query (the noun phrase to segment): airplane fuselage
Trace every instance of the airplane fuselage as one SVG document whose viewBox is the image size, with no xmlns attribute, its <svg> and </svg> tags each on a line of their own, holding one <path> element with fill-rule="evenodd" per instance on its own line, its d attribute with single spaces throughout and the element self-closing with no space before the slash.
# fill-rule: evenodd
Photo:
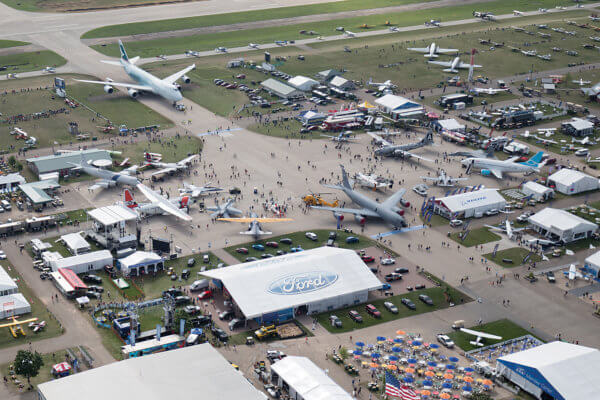
<svg viewBox="0 0 600 400">
<path fill-rule="evenodd" d="M 537 169 L 534 167 L 518 163 L 499 160 L 476 158 L 468 158 L 460 162 L 464 165 L 467 166 L 471 165 L 472 168 L 480 169 L 484 170 L 488 169 L 492 169 L 503 172 L 509 172 L 526 173 L 537 172 Z"/>
<path fill-rule="evenodd" d="M 389 224 L 395 227 L 401 227 L 406 226 L 405 219 L 394 210 L 384 207 L 379 203 L 362 194 L 347 188 L 343 188 L 344 193 L 356 204 L 361 207 L 377 213 L 380 217 L 382 219 Z"/>
<path fill-rule="evenodd" d="M 173 102 L 179 102 L 183 97 L 178 86 L 174 84 L 170 84 L 162 80 L 131 63 L 127 63 L 122 60 L 121 63 L 125 71 L 133 80 L 142 85 L 151 87 L 153 93 Z"/>
<path fill-rule="evenodd" d="M 139 183 L 138 179 L 132 176 L 121 174 L 106 170 L 94 168 L 86 166 L 82 166 L 82 170 L 89 175 L 98 177 L 107 181 L 113 181 L 117 184 L 124 184 L 130 186 L 135 186 Z"/>
</svg>

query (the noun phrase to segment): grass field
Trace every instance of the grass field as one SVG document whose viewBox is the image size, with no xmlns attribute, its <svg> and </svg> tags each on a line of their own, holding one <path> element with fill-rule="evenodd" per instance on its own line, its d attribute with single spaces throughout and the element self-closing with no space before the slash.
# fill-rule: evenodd
<svg viewBox="0 0 600 400">
<path fill-rule="evenodd" d="M 163 162 L 175 162 L 187 157 L 190 153 L 197 154 L 201 152 L 202 146 L 202 142 L 198 139 L 194 137 L 189 137 L 172 137 L 159 141 L 147 141 L 137 142 L 133 144 L 128 144 L 124 146 L 117 146 L 115 150 L 122 151 L 121 155 L 114 158 L 118 160 L 129 158 L 132 164 L 137 164 L 143 160 L 143 155 L 145 151 L 156 153 L 161 153 L 163 156 Z"/>
<path fill-rule="evenodd" d="M 339 19 L 294 25 L 282 26 L 186 36 L 127 42 L 126 47 L 131 54 L 138 55 L 142 57 L 152 57 L 158 54 L 178 54 L 190 49 L 198 51 L 213 49 L 217 46 L 231 47 L 246 46 L 250 43 L 272 43 L 276 40 L 295 40 L 307 37 L 299 32 L 302 30 L 313 31 L 325 36 L 337 34 L 335 27 L 342 26 L 351 31 L 360 31 L 363 24 L 367 24 L 372 29 L 385 29 L 388 21 L 393 25 L 400 26 L 422 25 L 424 21 L 434 18 L 446 21 L 472 18 L 472 12 L 476 5 L 469 4 L 426 10 L 419 10 L 408 13 L 404 12 Z M 531 1 L 526 4 L 518 0 L 497 0 L 485 3 L 485 10 L 499 14 L 510 12 L 516 8 L 520 8 L 524 11 L 537 9 L 554 2 L 550 0 L 541 0 Z M 115 57 L 119 55 L 118 45 L 114 43 L 106 46 L 94 45 L 90 47 L 104 54 Z M 587 15 L 587 12 L 579 10 L 546 17 L 559 20 L 567 16 Z M 367 60 L 371 63 L 378 57 Z M 442 32 L 447 28 L 441 28 L 438 32 Z M 526 64 L 530 65 L 530 57 Z M 486 24 L 480 28 L 490 26 Z M 464 28 L 458 32 L 465 32 Z"/>
<path fill-rule="evenodd" d="M 468 328 L 478 331 L 496 335 L 502 337 L 502 340 L 497 341 L 489 339 L 484 340 L 485 345 L 491 345 L 503 341 L 516 338 L 527 335 L 532 333 L 507 319 L 500 320 Z M 477 348 L 469 343 L 469 342 L 474 340 L 475 338 L 460 331 L 454 331 L 447 334 L 455 343 L 459 347 L 465 351 L 469 351 Z"/>
<path fill-rule="evenodd" d="M 62 350 L 51 353 L 47 353 L 41 354 L 43 361 L 43 366 L 40 368 L 39 373 L 36 377 L 31 378 L 31 384 L 35 387 L 40 384 L 55 379 L 51 373 L 52 366 L 66 360 L 67 350 Z M 12 363 L 8 363 L 0 366 L 0 373 L 4 376 L 9 377 Z M 8 386 L 11 392 L 19 392 L 17 385 L 13 384 Z M 17 375 L 17 377 L 27 388 L 27 378 Z"/>
<path fill-rule="evenodd" d="M 54 77 L 49 75 L 39 77 L 7 81 L 3 81 L 2 86 L 4 93 L 0 94 L 3 115 L 0 119 L 0 134 L 8 139 L 0 143 L 0 150 L 13 150 L 22 146 L 22 142 L 16 140 L 8 134 L 14 125 L 5 119 L 15 115 L 24 114 L 32 114 L 50 110 L 58 110 L 66 107 L 68 113 L 61 113 L 37 120 L 20 121 L 15 125 L 37 138 L 39 147 L 50 147 L 56 142 L 63 145 L 77 140 L 68 132 L 68 122 L 78 122 L 80 133 L 87 133 L 92 137 L 105 135 L 96 127 L 106 125 L 105 120 L 98 118 L 95 113 L 90 111 L 84 107 L 70 108 L 60 98 L 53 96 L 52 92 L 44 89 L 52 86 Z M 79 83 L 73 83 L 73 78 L 82 77 L 74 75 L 62 75 L 66 82 L 68 94 L 111 120 L 116 125 L 124 124 L 133 128 L 141 126 L 157 124 L 164 128 L 172 126 L 172 122 L 125 95 L 119 94 L 108 95 L 104 93 L 101 87 Z M 22 92 L 21 89 L 30 89 Z"/>
<path fill-rule="evenodd" d="M 22 316 L 21 319 L 28 318 L 38 318 L 38 321 L 46 321 L 46 326 L 44 330 L 36 334 L 31 331 L 27 326 L 23 326 L 23 330 L 27 336 L 19 336 L 15 339 L 8 328 L 4 328 L 0 329 L 0 348 L 5 348 L 19 345 L 23 345 L 30 342 L 46 339 L 61 335 L 63 333 L 63 329 L 53 315 L 48 311 L 46 307 L 25 282 L 14 268 L 5 260 L 0 263 L 9 275 L 17 282 L 19 290 L 31 305 L 31 313 Z"/>
<path fill-rule="evenodd" d="M 486 227 L 481 227 L 469 231 L 467 237 L 463 240 L 459 239 L 459 234 L 465 233 L 462 230 L 451 233 L 451 238 L 455 241 L 461 245 L 465 247 L 471 247 L 477 245 L 483 244 L 500 240 L 501 238 L 500 236 L 492 232 Z"/>
<path fill-rule="evenodd" d="M 382 318 L 375 318 L 365 312 L 365 305 L 355 305 L 341 309 L 322 313 L 317 315 L 317 319 L 321 325 L 331 333 L 336 333 L 347 332 L 394 320 L 437 310 L 449 307 L 449 303 L 446 299 L 444 292 L 447 288 L 450 297 L 455 304 L 471 300 L 466 295 L 451 287 L 445 285 L 442 287 L 433 287 L 417 291 L 405 293 L 391 297 L 375 300 L 367 303 L 374 305 L 382 314 Z M 363 317 L 363 323 L 355 323 L 348 315 L 349 310 L 356 310 Z M 337 315 L 342 321 L 342 328 L 334 328 L 329 322 L 329 315 Z M 393 314 L 386 309 L 383 304 L 386 300 L 392 302 L 398 309 L 398 314 Z M 400 302 L 402 298 L 407 298 L 413 301 L 417 310 L 410 310 Z M 417 297 L 421 294 L 426 294 L 434 301 L 434 306 L 428 306 Z"/>
<path fill-rule="evenodd" d="M 2 73 L 18 73 L 41 70 L 47 66 L 58 67 L 66 64 L 66 60 L 58 54 L 48 50 L 44 50 L 40 51 L 21 53 L 0 56 L 0 67 L 6 67 L 6 71 Z M 8 48 L 13 46 L 4 46 Z"/>
<path fill-rule="evenodd" d="M 22 46 L 27 45 L 30 43 L 28 42 L 19 41 L 9 40 L 0 40 L 0 48 L 8 48 Z"/>
<path fill-rule="evenodd" d="M 520 247 L 508 248 L 510 249 L 501 250 L 497 252 L 494 258 L 492 253 L 483 254 L 485 258 L 505 268 L 510 268 L 519 266 L 523 264 L 523 259 L 530 253 L 527 249 Z M 529 263 L 533 262 L 537 262 L 541 261 L 541 257 L 537 254 L 532 253 L 528 261 Z M 513 261 L 512 263 L 508 263 L 503 261 L 503 259 L 509 259 Z"/>
<path fill-rule="evenodd" d="M 329 230 L 312 230 L 318 237 L 318 241 L 313 241 L 305 237 L 305 231 L 287 234 L 253 242 L 250 242 L 225 248 L 224 250 L 242 262 L 248 257 L 254 257 L 259 258 L 263 253 L 275 255 L 277 250 L 289 251 L 291 247 L 295 247 L 299 246 L 305 250 L 311 249 L 324 246 L 327 242 Z M 357 249 L 361 249 L 373 246 L 377 246 L 376 242 L 363 236 L 353 233 L 347 233 L 343 231 L 336 230 L 337 236 L 336 243 L 340 248 Z M 264 251 L 258 251 L 252 248 L 253 244 L 264 244 L 267 242 L 278 242 L 283 238 L 290 238 L 294 243 L 290 246 L 279 242 L 279 247 L 275 249 L 266 246 Z M 348 236 L 358 237 L 360 241 L 358 243 L 348 244 L 345 241 Z M 248 248 L 248 254 L 241 254 L 236 252 L 236 248 Z"/>
<path fill-rule="evenodd" d="M 225 25 L 274 19 L 298 17 L 308 15 L 322 14 L 402 5 L 418 2 L 414 0 L 345 0 L 340 1 L 310 5 L 284 7 L 261 10 L 237 12 L 232 13 L 202 16 L 136 23 L 106 26 L 89 31 L 82 35 L 82 39 L 132 35 L 157 32 L 170 31 L 203 27 Z"/>
</svg>

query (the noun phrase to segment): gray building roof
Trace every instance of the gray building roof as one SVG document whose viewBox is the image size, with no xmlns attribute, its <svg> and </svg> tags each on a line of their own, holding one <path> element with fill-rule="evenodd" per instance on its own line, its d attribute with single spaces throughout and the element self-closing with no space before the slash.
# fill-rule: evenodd
<svg viewBox="0 0 600 400">
<path fill-rule="evenodd" d="M 82 157 L 87 161 L 95 161 L 101 159 L 111 160 L 110 154 L 107 150 L 97 149 L 89 149 L 87 150 L 71 152 L 58 155 L 52 155 L 27 159 L 27 163 L 34 166 L 37 173 L 40 174 L 73 168 L 72 163 L 81 163 Z"/>
<path fill-rule="evenodd" d="M 26 181 L 24 177 L 23 177 L 18 173 L 13 173 L 9 174 L 0 176 L 0 186 L 5 185 L 12 185 L 16 183 L 21 184 L 27 183 L 26 182 Z"/>
<path fill-rule="evenodd" d="M 44 190 L 56 189 L 60 187 L 60 186 L 55 179 L 41 181 L 28 183 L 19 185 L 19 189 L 30 199 L 33 204 L 41 204 L 49 202 L 53 200 Z"/>
<path fill-rule="evenodd" d="M 297 89 L 293 87 L 275 79 L 269 78 L 260 84 L 267 90 L 281 97 L 287 97 L 296 94 L 301 93 Z"/>
</svg>

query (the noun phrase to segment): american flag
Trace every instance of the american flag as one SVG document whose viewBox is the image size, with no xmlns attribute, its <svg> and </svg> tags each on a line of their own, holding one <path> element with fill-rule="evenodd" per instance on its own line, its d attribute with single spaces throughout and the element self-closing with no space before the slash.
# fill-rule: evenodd
<svg viewBox="0 0 600 400">
<path fill-rule="evenodd" d="M 400 397 L 404 400 L 419 400 L 420 397 L 410 388 L 406 386 L 402 386 L 400 389 Z"/>
<path fill-rule="evenodd" d="M 402 386 L 395 376 L 390 373 L 386 370 L 385 379 L 385 395 L 393 397 L 398 397 L 404 400 L 419 400 L 419 397 L 413 390 L 406 386 Z"/>
</svg>

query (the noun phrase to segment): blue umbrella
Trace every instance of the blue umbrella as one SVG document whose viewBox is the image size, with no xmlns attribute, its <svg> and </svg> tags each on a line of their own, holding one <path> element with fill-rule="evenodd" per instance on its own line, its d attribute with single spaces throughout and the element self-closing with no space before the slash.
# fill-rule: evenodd
<svg viewBox="0 0 600 400">
<path fill-rule="evenodd" d="M 441 385 L 443 386 L 441 387 L 450 389 L 452 388 L 452 384 L 450 382 L 446 382 Z"/>
<path fill-rule="evenodd" d="M 438 357 L 442 360 L 445 360 L 446 358 L 446 356 L 442 355 L 441 355 Z"/>
<path fill-rule="evenodd" d="M 456 366 L 452 364 L 447 364 L 446 367 L 446 369 L 452 370 L 456 368 Z"/>
<path fill-rule="evenodd" d="M 435 367 L 437 366 L 437 363 L 433 361 L 429 361 L 431 362 L 428 362 L 428 366 Z"/>
<path fill-rule="evenodd" d="M 453 357 L 449 357 L 449 361 L 453 363 L 456 363 L 460 360 L 456 357 L 452 356 Z"/>
<path fill-rule="evenodd" d="M 463 369 L 465 370 L 463 371 L 468 372 L 474 372 L 474 369 L 470 367 L 467 367 Z"/>
<path fill-rule="evenodd" d="M 484 383 L 483 387 L 487 389 L 491 387 L 489 385 L 485 385 Z"/>
<path fill-rule="evenodd" d="M 473 390 L 471 386 L 467 385 L 461 388 L 463 389 L 461 390 L 471 392 Z"/>
<path fill-rule="evenodd" d="M 365 343 L 363 342 L 356 342 L 355 345 L 359 347 L 361 347 L 365 346 Z"/>
<path fill-rule="evenodd" d="M 402 348 L 398 347 L 393 347 L 392 350 L 394 352 L 399 353 L 397 352 L 402 352 Z"/>
<path fill-rule="evenodd" d="M 380 336 L 378 336 L 377 339 L 379 341 L 385 341 L 386 339 L 386 337 Z"/>
<path fill-rule="evenodd" d="M 411 345 L 415 346 L 419 346 L 423 343 L 422 342 L 415 340 L 411 342 Z"/>
<path fill-rule="evenodd" d="M 373 358 L 377 358 L 381 357 L 381 354 L 377 353 L 372 353 L 371 356 Z"/>
<path fill-rule="evenodd" d="M 406 373 L 407 378 L 408 377 L 411 377 L 412 379 L 413 375 L 412 373 Z"/>
<path fill-rule="evenodd" d="M 428 346 L 431 348 L 435 349 L 439 348 L 439 345 L 434 343 L 432 343 Z"/>
<path fill-rule="evenodd" d="M 399 338 L 397 338 L 393 340 L 395 343 L 403 343 L 403 339 Z"/>
<path fill-rule="evenodd" d="M 426 380 L 422 382 L 423 386 L 433 386 L 433 382 L 429 380 Z"/>
<path fill-rule="evenodd" d="M 409 376 L 405 377 L 404 376 L 403 381 L 407 383 L 411 383 L 415 381 L 414 380 L 412 377 L 407 377 Z"/>
<path fill-rule="evenodd" d="M 417 362 L 417 360 L 413 358 L 409 358 L 407 361 L 407 363 L 412 364 L 416 364 Z"/>
<path fill-rule="evenodd" d="M 358 355 L 359 356 L 363 354 L 363 352 L 359 350 L 354 350 L 353 353 L 354 355 Z"/>
<path fill-rule="evenodd" d="M 388 360 L 394 361 L 398 361 L 399 358 L 396 356 L 392 355 L 388 357 L 390 359 Z"/>
</svg>

